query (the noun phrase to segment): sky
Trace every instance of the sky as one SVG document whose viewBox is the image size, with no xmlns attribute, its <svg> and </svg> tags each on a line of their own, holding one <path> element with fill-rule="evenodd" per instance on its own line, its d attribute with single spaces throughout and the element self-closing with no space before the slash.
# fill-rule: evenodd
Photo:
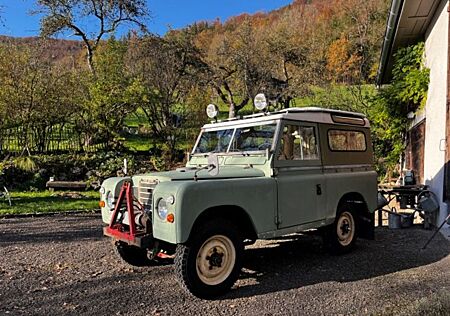
<svg viewBox="0 0 450 316">
<path fill-rule="evenodd" d="M 147 0 L 148 6 L 151 13 L 151 18 L 148 23 L 148 27 L 151 32 L 163 35 L 170 28 L 175 29 L 189 25 L 196 21 L 212 21 L 218 18 L 223 22 L 229 17 L 245 13 L 267 12 L 289 4 L 294 0 Z M 28 14 L 35 8 L 36 0 L 0 0 L 0 34 L 9 36 L 22 37 L 35 36 L 39 34 L 39 24 L 40 16 Z M 125 32 L 126 30 L 122 28 L 119 32 Z M 60 36 L 60 38 L 68 38 L 68 36 Z"/>
</svg>

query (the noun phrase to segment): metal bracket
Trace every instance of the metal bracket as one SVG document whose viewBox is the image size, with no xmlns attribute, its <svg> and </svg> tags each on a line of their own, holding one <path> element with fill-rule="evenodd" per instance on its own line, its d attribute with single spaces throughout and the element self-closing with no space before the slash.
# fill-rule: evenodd
<svg viewBox="0 0 450 316">
<path fill-rule="evenodd" d="M 136 228 L 133 200 L 132 187 L 131 183 L 127 181 L 123 184 L 111 218 L 110 224 L 104 228 L 104 234 L 117 240 L 120 240 L 132 245 L 135 245 L 139 247 L 147 247 L 151 242 L 151 236 L 144 231 L 138 230 Z M 128 215 L 128 225 L 123 224 L 119 218 L 123 219 L 123 215 L 126 211 Z M 126 210 L 121 209 L 123 201 L 126 200 Z"/>
<path fill-rule="evenodd" d="M 442 151 L 446 151 L 447 145 L 447 140 L 444 138 L 445 139 L 441 139 L 439 145 L 439 150 Z"/>
</svg>

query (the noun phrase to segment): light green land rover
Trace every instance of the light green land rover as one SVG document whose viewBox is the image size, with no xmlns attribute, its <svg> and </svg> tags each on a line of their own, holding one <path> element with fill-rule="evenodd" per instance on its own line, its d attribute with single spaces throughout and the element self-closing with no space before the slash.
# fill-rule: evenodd
<svg viewBox="0 0 450 316">
<path fill-rule="evenodd" d="M 124 177 L 109 178 L 102 183 L 101 192 L 102 219 L 107 225 L 104 229 L 105 235 L 112 237 L 115 249 L 122 259 L 133 265 L 151 265 L 153 260 L 161 255 L 174 257 L 176 277 L 183 288 L 195 296 L 206 298 L 221 295 L 230 289 L 237 279 L 241 268 L 244 246 L 258 239 L 272 238 L 313 229 L 322 232 L 327 248 L 334 253 L 345 253 L 353 248 L 357 237 L 372 238 L 374 229 L 374 213 L 377 195 L 377 176 L 373 166 L 373 154 L 368 120 L 362 114 L 317 108 L 290 108 L 277 112 L 255 114 L 239 119 L 216 122 L 203 126 L 186 166 L 177 170 Z M 209 106 L 209 116 L 214 117 L 216 108 Z"/>
</svg>

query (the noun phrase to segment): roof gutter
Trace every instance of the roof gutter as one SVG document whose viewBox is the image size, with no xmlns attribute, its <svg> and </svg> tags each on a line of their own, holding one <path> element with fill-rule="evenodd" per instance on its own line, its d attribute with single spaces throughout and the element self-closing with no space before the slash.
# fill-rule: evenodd
<svg viewBox="0 0 450 316">
<path fill-rule="evenodd" d="M 401 11 L 403 7 L 404 0 L 392 0 L 391 6 L 387 22 L 387 25 L 384 38 L 380 60 L 380 62 L 378 70 L 376 83 L 378 87 L 382 85 L 391 52 L 398 26 Z"/>
</svg>

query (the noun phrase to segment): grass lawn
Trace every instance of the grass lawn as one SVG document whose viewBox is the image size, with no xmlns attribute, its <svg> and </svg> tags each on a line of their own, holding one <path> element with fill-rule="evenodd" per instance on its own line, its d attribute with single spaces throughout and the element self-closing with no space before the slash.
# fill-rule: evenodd
<svg viewBox="0 0 450 316">
<path fill-rule="evenodd" d="M 140 151 L 148 151 L 152 148 L 152 144 L 151 140 L 149 136 L 135 135 L 127 135 L 124 142 L 124 146 L 129 149 Z"/>
<path fill-rule="evenodd" d="M 136 111 L 136 112 L 129 114 L 125 119 L 124 123 L 126 126 L 133 127 L 138 127 L 141 125 L 148 126 L 148 122 L 147 118 L 142 110 L 143 109 L 138 108 Z"/>
<path fill-rule="evenodd" d="M 47 191 L 40 191 L 38 192 L 11 192 L 11 196 L 12 206 L 10 206 L 6 200 L 0 198 L 0 215 L 14 214 L 37 213 L 61 212 L 66 211 L 93 210 L 98 209 L 99 193 L 96 191 L 90 191 L 73 193 L 58 191 L 53 192 Z"/>
</svg>

